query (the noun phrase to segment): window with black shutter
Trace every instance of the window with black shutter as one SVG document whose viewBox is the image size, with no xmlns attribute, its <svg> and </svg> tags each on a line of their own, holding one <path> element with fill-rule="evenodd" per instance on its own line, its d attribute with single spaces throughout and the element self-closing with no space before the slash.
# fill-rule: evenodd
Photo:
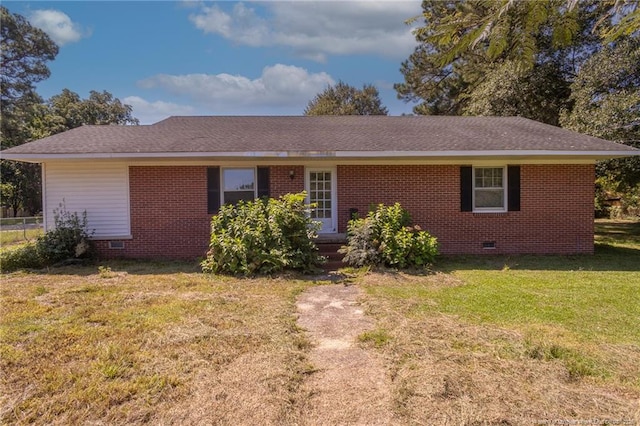
<svg viewBox="0 0 640 426">
<path fill-rule="evenodd" d="M 269 167 L 246 168 L 238 167 L 221 168 L 219 167 L 208 167 L 207 172 L 208 212 L 215 215 L 222 204 L 234 204 L 240 201 L 249 201 L 257 198 L 270 196 Z"/>
<path fill-rule="evenodd" d="M 516 165 L 505 167 L 482 167 L 460 166 L 460 192 L 461 212 L 493 212 L 520 211 L 520 166 Z"/>
</svg>

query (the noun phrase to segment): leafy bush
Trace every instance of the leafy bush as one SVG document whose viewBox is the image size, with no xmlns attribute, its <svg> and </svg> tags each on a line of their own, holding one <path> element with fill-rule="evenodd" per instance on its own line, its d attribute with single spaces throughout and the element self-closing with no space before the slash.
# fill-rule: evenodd
<svg viewBox="0 0 640 426">
<path fill-rule="evenodd" d="M 437 254 L 437 240 L 418 226 L 410 226 L 411 220 L 409 213 L 397 202 L 392 206 L 378 205 L 376 210 L 369 212 L 366 218 L 355 218 L 348 223 L 347 245 L 342 247 L 339 252 L 346 255 L 342 261 L 352 266 L 378 265 L 382 264 L 392 267 L 404 268 L 409 267 L 423 267 L 433 263 Z"/>
<path fill-rule="evenodd" d="M 38 238 L 36 243 L 39 254 L 47 265 L 54 264 L 61 261 L 69 259 L 90 257 L 93 252 L 93 245 L 90 239 L 91 234 L 88 231 L 86 210 L 80 217 L 76 212 L 71 213 L 65 210 L 64 206 L 61 204 L 59 208 L 54 210 L 54 228 Z"/>
<path fill-rule="evenodd" d="M 317 237 L 318 224 L 310 219 L 307 214 L 308 206 L 304 204 L 306 193 L 288 194 L 276 199 L 263 199 L 247 202 L 240 202 L 236 205 L 224 205 L 211 221 L 211 237 L 210 248 L 205 259 L 201 264 L 203 271 L 210 273 L 225 273 L 235 275 L 269 274 L 288 269 L 299 270 L 305 272 L 313 271 L 323 261 L 313 240 Z"/>
<path fill-rule="evenodd" d="M 0 272 L 11 272 L 19 269 L 32 268 L 39 268 L 70 259 L 85 258 L 90 257 L 93 253 L 93 247 L 87 225 L 86 210 L 80 217 L 76 212 L 72 213 L 65 210 L 62 203 L 59 208 L 54 210 L 54 228 L 38 238 L 35 243 L 29 243 L 16 249 L 3 251 L 0 255 Z"/>
</svg>

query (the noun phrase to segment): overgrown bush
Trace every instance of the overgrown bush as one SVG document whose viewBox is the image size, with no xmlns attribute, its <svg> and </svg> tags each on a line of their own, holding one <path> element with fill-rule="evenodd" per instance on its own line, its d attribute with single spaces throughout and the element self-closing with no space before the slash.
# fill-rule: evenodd
<svg viewBox="0 0 640 426">
<path fill-rule="evenodd" d="M 21 247 L 11 250 L 5 250 L 0 253 L 0 272 L 11 272 L 16 270 L 29 268 L 33 269 L 51 265 L 71 259 L 87 258 L 93 255 L 93 244 L 90 238 L 91 234 L 88 230 L 86 211 L 80 216 L 76 213 L 67 212 L 62 203 L 59 208 L 54 209 L 54 228 L 38 238 L 34 243 L 28 243 Z"/>
<path fill-rule="evenodd" d="M 289 269 L 305 272 L 314 271 L 323 261 L 313 240 L 317 237 L 318 224 L 310 219 L 307 213 L 309 207 L 304 202 L 306 193 L 284 195 L 278 199 L 263 199 L 247 202 L 240 202 L 236 205 L 224 205 L 211 221 L 211 236 L 210 247 L 206 258 L 201 264 L 203 272 L 239 275 L 269 274 Z"/>
<path fill-rule="evenodd" d="M 624 185 L 608 176 L 601 176 L 596 179 L 595 196 L 595 214 L 596 218 L 626 219 L 637 219 L 640 215 L 640 183 L 634 186 Z"/>
<path fill-rule="evenodd" d="M 368 213 L 367 217 L 353 219 L 348 223 L 347 244 L 338 251 L 345 255 L 343 262 L 355 267 L 383 264 L 390 267 L 404 268 L 411 267 L 423 267 L 433 263 L 438 252 L 437 247 L 437 239 L 416 225 L 412 226 L 410 215 L 398 202 L 392 206 L 378 205 L 376 209 Z"/>
<path fill-rule="evenodd" d="M 88 229 L 87 215 L 85 210 L 81 217 L 75 212 L 68 212 L 61 203 L 59 208 L 54 210 L 54 228 L 38 238 L 36 245 L 37 245 L 39 254 L 46 264 L 50 265 L 65 260 L 77 258 L 86 258 L 91 256 L 93 251 L 93 245 L 90 239 L 91 234 Z"/>
</svg>

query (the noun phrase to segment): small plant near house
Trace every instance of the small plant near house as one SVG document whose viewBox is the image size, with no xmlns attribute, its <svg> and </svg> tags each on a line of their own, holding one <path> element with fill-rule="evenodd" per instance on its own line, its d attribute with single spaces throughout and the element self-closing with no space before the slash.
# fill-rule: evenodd
<svg viewBox="0 0 640 426">
<path fill-rule="evenodd" d="M 90 239 L 91 234 L 88 230 L 86 211 L 81 214 L 68 212 L 61 203 L 58 209 L 54 209 L 54 220 L 55 228 L 42 235 L 33 243 L 28 243 L 18 248 L 0 252 L 0 272 L 11 272 L 19 269 L 32 268 L 30 269 L 40 268 L 71 259 L 89 258 L 93 253 L 93 245 Z"/>
<path fill-rule="evenodd" d="M 112 267 L 100 265 L 99 267 L 98 265 L 98 274 L 100 278 L 105 279 L 111 278 L 115 276 L 111 268 Z"/>
<path fill-rule="evenodd" d="M 52 264 L 70 259 L 89 257 L 92 253 L 93 246 L 90 240 L 91 233 L 88 229 L 87 214 L 85 210 L 80 217 L 75 211 L 73 213 L 66 210 L 63 204 L 60 204 L 59 208 L 54 209 L 54 229 L 50 230 L 37 240 L 38 251 L 46 264 Z"/>
<path fill-rule="evenodd" d="M 351 266 L 379 265 L 383 264 L 387 266 L 400 268 L 417 267 L 425 267 L 432 263 L 438 253 L 437 246 L 437 239 L 416 225 L 411 226 L 411 219 L 409 214 L 398 202 L 392 206 L 378 205 L 376 209 L 369 212 L 366 218 L 355 218 L 348 223 L 347 244 L 338 251 L 345 255 L 343 261 Z"/>
<path fill-rule="evenodd" d="M 288 194 L 276 199 L 262 199 L 246 202 L 240 202 L 236 205 L 224 205 L 211 221 L 211 237 L 210 248 L 205 259 L 201 264 L 203 272 L 239 275 L 272 274 L 288 269 L 306 272 L 314 271 L 324 259 L 319 255 L 314 240 L 317 236 L 318 224 L 310 219 L 307 213 L 309 206 L 304 203 L 306 193 Z"/>
</svg>

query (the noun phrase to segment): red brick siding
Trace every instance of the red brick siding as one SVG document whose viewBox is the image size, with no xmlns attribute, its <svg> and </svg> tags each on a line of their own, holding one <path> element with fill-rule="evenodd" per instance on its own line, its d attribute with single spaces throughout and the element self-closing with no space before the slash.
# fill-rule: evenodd
<svg viewBox="0 0 640 426">
<path fill-rule="evenodd" d="M 305 187 L 304 183 L 305 175 L 305 170 L 303 166 L 270 166 L 270 195 L 276 198 L 285 194 L 302 192 Z M 291 180 L 290 171 L 294 171 L 294 176 Z"/>
<path fill-rule="evenodd" d="M 101 254 L 110 257 L 159 258 L 196 258 L 204 255 L 208 246 L 210 216 L 207 212 L 207 166 L 130 166 L 129 171 L 130 212 L 132 240 L 124 240 L 125 249 L 108 249 L 108 241 L 98 241 L 98 248 Z"/>
<path fill-rule="evenodd" d="M 546 254 L 593 253 L 593 196 L 594 167 L 590 165 L 521 165 L 521 211 L 492 214 L 460 212 L 460 187 L 459 166 L 366 166 L 350 165 L 337 168 L 339 231 L 345 232 L 350 208 L 357 208 L 362 215 L 367 212 L 371 204 L 399 202 L 410 211 L 415 222 L 438 237 L 442 254 L 482 253 L 533 253 Z M 495 251 L 481 248 L 483 241 L 496 241 Z"/>
<path fill-rule="evenodd" d="M 478 253 L 533 253 L 564 254 L 593 252 L 593 193 L 594 167 L 590 165 L 521 165 L 521 211 L 492 214 L 460 212 L 460 197 L 459 166 L 380 166 L 349 165 L 337 167 L 338 223 L 340 232 L 345 232 L 350 208 L 356 208 L 364 215 L 372 204 L 399 202 L 410 211 L 415 222 L 439 238 L 442 254 Z M 206 166 L 131 166 L 129 172 L 132 240 L 125 240 L 125 249 L 108 249 L 108 241 L 97 241 L 99 252 L 106 257 L 162 258 L 196 258 L 205 254 L 208 245 L 210 216 L 207 212 Z M 304 190 L 304 166 L 272 166 L 270 170 L 270 192 L 273 197 Z M 482 249 L 483 241 L 496 241 L 495 251 Z M 289 170 L 294 170 L 294 179 L 290 178 Z"/>
</svg>

